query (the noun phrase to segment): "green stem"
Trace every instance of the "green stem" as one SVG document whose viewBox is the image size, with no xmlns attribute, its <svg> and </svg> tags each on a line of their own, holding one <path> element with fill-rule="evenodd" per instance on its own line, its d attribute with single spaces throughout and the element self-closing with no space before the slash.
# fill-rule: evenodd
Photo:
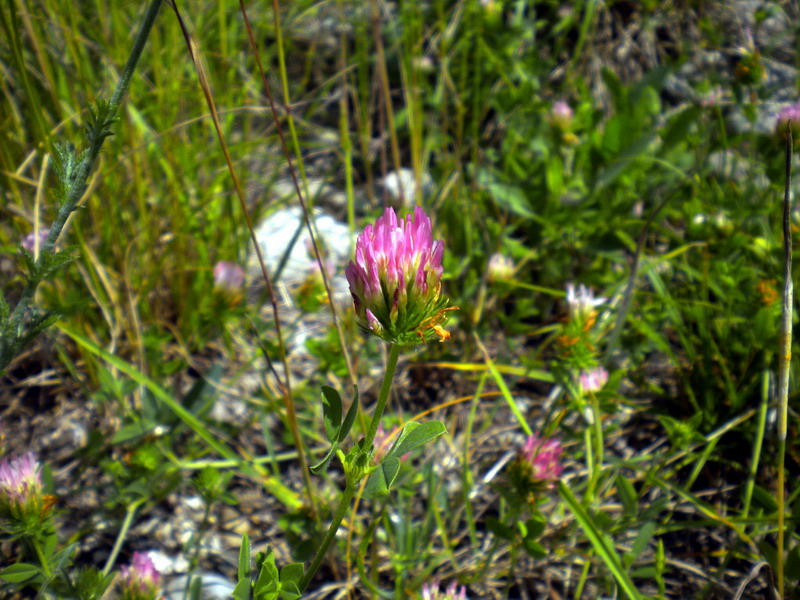
<svg viewBox="0 0 800 600">
<path fill-rule="evenodd" d="M 590 392 L 590 397 L 593 415 L 593 420 L 595 455 L 596 459 L 592 476 L 594 483 L 593 488 L 596 489 L 603 463 L 604 455 L 604 441 L 599 403 L 595 392 Z"/>
<path fill-rule="evenodd" d="M 587 501 L 594 501 L 594 485 L 595 481 L 594 474 L 594 451 L 592 437 L 592 428 L 587 426 L 584 430 L 584 439 L 586 462 L 587 470 L 589 478 L 585 497 Z"/>
<path fill-rule="evenodd" d="M 319 568 L 329 548 L 335 537 L 342 520 L 354 496 L 359 484 L 359 478 L 348 475 L 345 489 L 335 512 L 328 530 L 310 566 L 306 571 L 300 585 L 300 591 L 304 592 Z M 389 350 L 389 355 L 382 385 L 372 421 L 362 448 L 369 449 L 373 441 L 388 398 L 401 347 L 391 343 Z"/>
<path fill-rule="evenodd" d="M 756 479 L 758 472 L 763 441 L 766 428 L 766 422 L 769 400 L 769 373 L 765 370 L 762 376 L 762 400 L 759 407 L 758 418 L 756 429 L 756 437 L 753 448 L 750 468 L 744 494 L 742 516 L 748 518 Z"/>
<path fill-rule="evenodd" d="M 139 506 L 144 503 L 145 499 L 140 498 L 129 505 L 126 510 L 126 514 L 119 532 L 115 541 L 114 545 L 103 569 L 103 575 L 108 575 L 115 564 L 116 560 L 128 531 L 131 525 L 136 512 Z"/>
<path fill-rule="evenodd" d="M 382 517 L 385 508 L 385 504 L 370 525 L 362 538 L 356 555 L 357 561 L 357 568 L 361 581 L 372 593 L 384 598 L 394 598 L 395 594 L 379 588 L 374 582 L 370 581 L 365 565 L 365 557 L 370 541 L 374 539 L 374 533 Z"/>
<path fill-rule="evenodd" d="M 784 244 L 784 284 L 780 336 L 779 359 L 779 382 L 778 399 L 779 403 L 778 420 L 778 474 L 777 483 L 778 521 L 777 560 L 777 574 L 779 597 L 784 600 L 784 555 L 785 541 L 784 537 L 785 521 L 785 461 L 788 409 L 789 365 L 791 357 L 792 325 L 793 292 L 792 269 L 792 245 L 790 221 L 791 207 L 790 185 L 791 181 L 792 138 L 791 131 L 792 123 L 787 123 L 785 161 L 785 184 L 783 222 Z"/>
<path fill-rule="evenodd" d="M 91 136 L 88 152 L 78 165 L 72 183 L 66 196 L 57 213 L 56 217 L 40 250 L 37 266 L 43 265 L 43 253 L 51 252 L 70 214 L 75 210 L 84 192 L 95 161 L 105 140 L 105 136 Z M 155 22 L 162 0 L 152 0 L 135 41 L 128 60 L 109 103 L 107 119 L 111 120 L 115 117 L 122 99 L 127 90 L 133 73 L 143 50 L 146 41 Z M 25 286 L 18 302 L 9 318 L 11 325 L 10 331 L 21 332 L 23 318 L 29 313 L 28 309 L 41 279 L 33 273 Z M 0 371 L 13 359 L 4 344 L 0 344 Z M 17 334 L 19 339 L 25 334 Z M 12 342 L 12 348 L 16 345 Z"/>
<path fill-rule="evenodd" d="M 376 434 L 378 426 L 382 417 L 389 394 L 401 347 L 395 344 L 390 344 L 386 369 L 382 385 L 379 396 L 369 429 L 365 438 L 364 449 L 370 448 Z"/>
<path fill-rule="evenodd" d="M 348 481 L 342 496 L 335 512 L 329 528 L 310 566 L 306 571 L 301 581 L 299 587 L 303 594 L 316 573 L 325 557 L 330 546 L 333 541 L 358 487 L 358 482 L 354 481 Z"/>
<path fill-rule="evenodd" d="M 44 553 L 40 544 L 38 540 L 35 535 L 31 536 L 30 540 L 39 561 L 41 567 L 46 579 L 49 580 L 53 575 L 51 567 L 49 561 Z"/>
</svg>

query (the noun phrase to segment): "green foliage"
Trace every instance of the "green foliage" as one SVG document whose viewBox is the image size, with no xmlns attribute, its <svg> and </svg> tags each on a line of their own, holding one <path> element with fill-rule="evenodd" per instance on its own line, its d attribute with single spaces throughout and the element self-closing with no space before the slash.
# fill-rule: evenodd
<svg viewBox="0 0 800 600">
<path fill-rule="evenodd" d="M 249 14 L 278 107 L 300 180 L 321 178 L 346 197 L 307 193 L 309 203 L 347 214 L 355 231 L 388 201 L 375 181 L 399 166 L 412 169 L 416 198 L 434 217 L 435 236 L 446 243 L 444 289 L 459 310 L 451 341 L 408 352 L 401 392 L 389 404 L 387 420 L 406 424 L 385 456 L 364 444 L 359 394 L 372 399 L 381 347 L 363 338 L 342 303 L 323 298 L 319 280 L 295 290 L 274 273 L 285 336 L 300 331 L 287 306 L 296 306 L 313 325 L 290 369 L 299 440 L 294 440 L 282 388 L 269 367 L 253 376 L 260 343 L 282 379 L 281 347 L 256 291 L 229 297 L 213 288 L 213 266 L 222 259 L 245 265 L 250 242 L 182 35 L 166 2 L 122 108 L 104 99 L 130 53 L 132 25 L 142 20 L 142 3 L 95 2 L 78 9 L 56 0 L 11 0 L 0 7 L 0 62 L 7 82 L 0 97 L 0 175 L 5 219 L 0 229 L 3 278 L 0 291 L 0 375 L 15 394 L 36 374 L 78 394 L 104 420 L 74 457 L 109 482 L 96 515 L 124 546 L 139 518 L 174 493 L 199 493 L 211 515 L 220 502 L 235 507 L 239 486 L 260 486 L 279 499 L 276 519 L 295 560 L 311 560 L 343 486 L 369 476 L 356 512 L 346 514 L 364 587 L 379 595 L 411 595 L 435 577 L 466 582 L 471 598 L 486 593 L 485 581 L 500 581 L 514 598 L 517 582 L 538 578 L 551 559 L 568 566 L 570 596 L 587 596 L 591 584 L 601 595 L 671 597 L 669 570 L 686 561 L 684 539 L 712 545 L 700 559 L 704 573 L 736 588 L 735 574 L 757 559 L 776 560 L 773 450 L 768 418 L 779 331 L 782 249 L 778 199 L 783 185 L 783 157 L 763 119 L 775 98 L 763 74 L 775 60 L 771 48 L 741 47 L 715 19 L 714 3 L 672 3 L 668 12 L 656 2 L 383 2 L 388 15 L 372 15 L 369 3 L 340 2 L 344 19 L 331 38 L 305 35 L 314 23 L 337 22 L 339 2 L 284 2 L 279 20 L 266 9 Z M 272 125 L 265 122 L 262 84 L 236 2 L 182 2 L 238 176 L 246 185 L 254 223 L 276 207 L 270 186 L 289 169 Z M 75 551 L 50 529 L 42 534 L 42 558 L 15 533 L 16 562 L 0 569 L 1 592 L 100 598 L 114 569 L 72 568 Z M 503 457 L 514 455 L 519 440 L 533 433 L 561 438 L 568 467 L 558 491 L 541 484 L 533 496 L 514 494 Z M 250 540 L 243 536 L 235 598 L 298 598 L 308 573 L 298 562 L 280 568 L 270 550 L 251 560 Z M 606 30 L 621 32 L 645 46 L 653 38 L 660 66 L 633 77 L 602 37 Z M 565 321 L 564 286 L 582 282 L 609 299 L 589 328 Z M 711 48 L 732 59 L 732 71 L 705 72 L 686 94 L 676 96 L 696 50 Z M 218 421 L 214 412 L 241 378 L 259 382 L 238 395 L 245 407 L 242 422 Z M 608 384 L 592 398 L 576 388 L 578 371 L 601 364 L 612 370 Z M 18 247 L 34 222 L 52 231 L 36 257 Z M 789 527 L 786 574 L 791 584 L 800 578 L 798 539 Z M 300 449 L 316 475 L 298 483 L 284 461 Z M 337 330 L 320 317 L 335 304 L 355 369 L 350 372 Z M 752 18 L 759 41 L 763 22 L 783 15 L 783 3 L 765 3 Z M 511 264 L 503 278 L 493 275 L 490 259 L 498 254 Z M 551 112 L 558 100 L 568 102 L 573 115 L 559 122 Z M 14 451 L 23 437 L 6 432 L 2 451 Z M 693 34 L 663 47 L 673 28 Z M 445 435 L 435 453 L 412 452 Z M 349 407 L 336 391 L 355 385 Z M 797 495 L 790 497 L 792 524 L 800 512 Z M 623 313 L 620 299 L 630 283 L 630 304 Z M 343 462 L 345 477 L 332 466 L 335 455 Z M 75 514 L 59 497 L 55 510 Z M 788 482 L 799 475 L 790 459 Z M 413 416 L 426 410 L 439 422 Z"/>
<path fill-rule="evenodd" d="M 447 432 L 443 422 L 433 420 L 423 423 L 409 422 L 404 426 L 390 450 L 386 453 L 375 471 L 370 475 L 365 490 L 366 497 L 376 497 L 388 494 L 395 482 L 400 471 L 402 457 L 415 449 L 431 442 Z"/>
</svg>

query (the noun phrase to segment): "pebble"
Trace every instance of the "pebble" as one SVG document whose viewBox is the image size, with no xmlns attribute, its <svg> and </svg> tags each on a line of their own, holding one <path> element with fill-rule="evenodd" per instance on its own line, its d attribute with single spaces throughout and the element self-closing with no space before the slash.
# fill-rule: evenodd
<svg viewBox="0 0 800 600">
<path fill-rule="evenodd" d="M 236 585 L 235 583 L 218 574 L 210 572 L 201 572 L 191 576 L 191 580 L 201 579 L 199 599 L 203 600 L 227 600 L 231 597 Z M 163 600 L 184 600 L 186 589 L 190 582 L 190 576 L 185 574 L 166 579 L 162 588 Z"/>
<path fill-rule="evenodd" d="M 256 227 L 256 237 L 269 273 L 273 278 L 284 255 L 288 252 L 288 257 L 278 280 L 291 287 L 301 284 L 318 270 L 310 235 L 304 223 L 300 207 L 293 206 L 280 209 L 271 214 Z M 327 264 L 328 271 L 332 276 L 335 295 L 346 294 L 347 284 L 342 273 L 349 259 L 352 238 L 348 227 L 320 209 L 314 209 L 314 218 L 320 252 Z M 248 260 L 248 270 L 251 280 L 263 287 L 263 281 L 256 254 L 252 252 Z M 299 235 L 293 245 L 292 241 L 295 235 Z M 302 224 L 302 229 L 297 233 Z"/>
</svg>

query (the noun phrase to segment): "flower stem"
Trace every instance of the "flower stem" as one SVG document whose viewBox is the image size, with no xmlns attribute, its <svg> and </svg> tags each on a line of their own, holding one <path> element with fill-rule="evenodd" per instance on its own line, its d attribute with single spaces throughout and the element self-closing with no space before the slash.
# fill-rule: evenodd
<svg viewBox="0 0 800 600">
<path fill-rule="evenodd" d="M 585 495 L 586 500 L 593 502 L 594 498 L 594 487 L 595 479 L 594 474 L 595 470 L 594 463 L 594 445 L 592 439 L 592 428 L 588 426 L 584 428 L 584 440 L 586 464 L 589 479 Z"/>
<path fill-rule="evenodd" d="M 322 563 L 355 494 L 360 480 L 366 473 L 356 477 L 348 475 L 345 489 L 339 502 L 328 530 L 311 564 L 304 574 L 299 586 L 301 593 L 305 591 Z M 391 343 L 389 350 L 389 355 L 382 385 L 371 423 L 364 442 L 363 446 L 367 451 L 371 446 L 373 441 L 389 395 L 400 352 L 400 346 Z"/>
<path fill-rule="evenodd" d="M 779 598 L 784 599 L 784 555 L 785 541 L 784 537 L 785 521 L 785 458 L 787 430 L 789 374 L 789 366 L 791 355 L 793 295 L 792 266 L 792 245 L 790 221 L 791 213 L 791 195 L 790 191 L 791 177 L 792 141 L 791 126 L 787 126 L 785 158 L 785 181 L 783 223 L 784 245 L 784 284 L 779 347 L 778 432 L 777 496 L 778 510 L 777 572 Z"/>
<path fill-rule="evenodd" d="M 306 571 L 301 581 L 299 587 L 303 594 L 316 573 L 325 557 L 330 546 L 334 539 L 345 514 L 347 511 L 357 489 L 358 485 L 356 481 L 348 481 L 342 496 L 333 517 L 333 519 L 325 536 L 310 566 Z"/>
<path fill-rule="evenodd" d="M 596 459 L 592 476 L 594 483 L 592 487 L 596 489 L 602 467 L 604 455 L 604 441 L 599 403 L 595 392 L 589 392 L 593 415 L 593 421 L 595 453 Z"/>
<path fill-rule="evenodd" d="M 379 396 L 369 429 L 365 438 L 364 448 L 369 448 L 373 441 L 377 431 L 378 426 L 382 417 L 389 394 L 401 347 L 396 344 L 390 344 L 386 369 L 382 385 Z"/>
<path fill-rule="evenodd" d="M 49 580 L 52 575 L 52 570 L 49 561 L 44 553 L 40 544 L 38 540 L 35 535 L 30 537 L 31 543 L 39 561 L 41 567 L 46 579 Z"/>
<path fill-rule="evenodd" d="M 141 498 L 136 500 L 127 507 L 125 517 L 110 554 L 102 571 L 103 575 L 108 575 L 113 567 L 118 556 L 125 538 L 129 530 L 136 512 L 141 505 L 145 502 L 145 498 Z"/>
</svg>

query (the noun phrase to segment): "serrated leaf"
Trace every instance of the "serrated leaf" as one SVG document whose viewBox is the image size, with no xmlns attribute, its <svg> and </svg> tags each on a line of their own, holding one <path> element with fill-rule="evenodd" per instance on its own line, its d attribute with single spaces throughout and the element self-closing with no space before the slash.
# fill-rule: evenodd
<svg viewBox="0 0 800 600">
<path fill-rule="evenodd" d="M 357 386 L 353 386 L 353 398 L 349 409 L 345 417 L 339 432 L 338 439 L 340 443 L 344 441 L 349 433 L 355 420 L 358 411 L 359 399 L 359 392 Z"/>
<path fill-rule="evenodd" d="M 382 462 L 370 476 L 365 489 L 365 497 L 372 498 L 388 494 L 399 472 L 401 464 L 400 460 L 396 457 L 387 455 Z"/>
<path fill-rule="evenodd" d="M 446 432 L 446 428 L 442 422 L 433 420 L 421 424 L 414 422 L 410 422 L 405 425 L 393 447 L 387 454 L 387 456 L 401 456 L 411 451 L 420 446 L 428 443 Z"/>
<path fill-rule="evenodd" d="M 250 579 L 250 546 L 248 534 L 244 533 L 241 540 L 238 564 L 238 581 L 241 582 L 246 579 L 249 585 Z"/>
<path fill-rule="evenodd" d="M 342 402 L 339 393 L 333 388 L 324 384 L 321 388 L 323 396 L 323 410 L 324 426 L 328 440 L 332 443 L 337 441 L 342 422 Z"/>
<path fill-rule="evenodd" d="M 1 579 L 9 583 L 20 583 L 25 582 L 35 577 L 41 573 L 40 569 L 35 565 L 26 563 L 17 563 L 0 571 L 0 579 Z"/>
<path fill-rule="evenodd" d="M 36 263 L 34 259 L 32 254 L 25 249 L 20 246 L 21 255 L 25 264 L 29 279 L 36 279 L 38 275 Z"/>
<path fill-rule="evenodd" d="M 334 443 L 331 447 L 322 461 L 315 465 L 309 469 L 315 474 L 320 474 L 326 472 L 332 459 L 335 454 L 338 447 L 338 443 Z"/>
</svg>

